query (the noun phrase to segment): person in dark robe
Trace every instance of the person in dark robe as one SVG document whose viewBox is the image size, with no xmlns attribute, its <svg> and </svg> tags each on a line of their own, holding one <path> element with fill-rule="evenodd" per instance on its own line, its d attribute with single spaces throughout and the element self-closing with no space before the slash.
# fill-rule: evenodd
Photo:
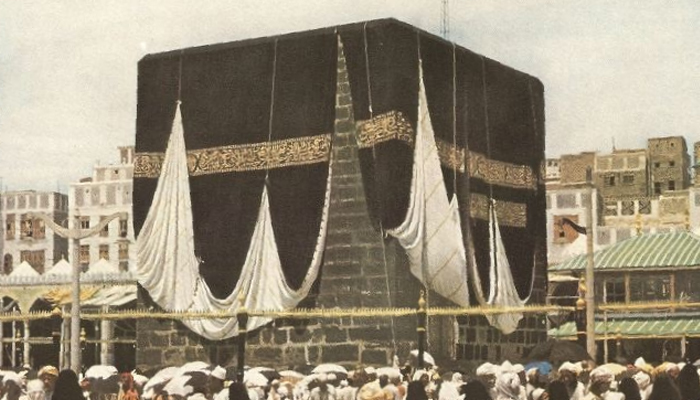
<svg viewBox="0 0 700 400">
<path fill-rule="evenodd" d="M 565 383 L 559 380 L 555 380 L 550 382 L 548 386 L 546 391 L 548 394 L 550 400 L 569 400 L 570 398 L 569 392 Z"/>
<path fill-rule="evenodd" d="M 696 368 L 691 364 L 686 364 L 681 370 L 677 379 L 677 383 L 681 396 L 681 400 L 700 400 L 700 380 Z"/>
<path fill-rule="evenodd" d="M 485 384 L 480 380 L 473 380 L 468 383 L 464 385 L 462 385 L 461 390 L 465 400 L 491 400 L 489 390 Z"/>
<path fill-rule="evenodd" d="M 633 378 L 629 377 L 624 377 L 620 382 L 617 390 L 625 395 L 625 400 L 642 400 L 641 396 L 641 392 L 638 384 Z"/>
<path fill-rule="evenodd" d="M 654 382 L 653 388 L 648 399 L 646 400 L 681 400 L 680 392 L 676 385 L 671 377 L 665 374 L 659 374 Z"/>
<path fill-rule="evenodd" d="M 61 371 L 58 375 L 54 389 L 52 400 L 84 400 L 83 393 L 78 381 L 78 377 L 74 371 L 67 369 Z"/>
<path fill-rule="evenodd" d="M 240 382 L 232 382 L 228 389 L 229 391 L 229 400 L 250 400 L 246 386 Z"/>
<path fill-rule="evenodd" d="M 424 384 L 420 381 L 413 381 L 409 383 L 407 390 L 406 400 L 428 400 L 428 397 L 425 388 Z"/>
</svg>

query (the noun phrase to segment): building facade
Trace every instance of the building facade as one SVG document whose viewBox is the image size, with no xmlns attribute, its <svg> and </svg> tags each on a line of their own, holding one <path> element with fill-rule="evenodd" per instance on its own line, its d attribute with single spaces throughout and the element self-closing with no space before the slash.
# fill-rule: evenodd
<svg viewBox="0 0 700 400">
<path fill-rule="evenodd" d="M 2 235 L 2 251 L 3 255 L 2 274 L 7 275 L 11 273 L 14 267 L 26 260 L 38 273 L 42 273 L 61 259 L 68 257 L 68 247 L 67 240 L 57 235 L 51 230 L 46 228 L 45 222 L 30 213 L 43 213 L 47 215 L 55 222 L 66 227 L 68 214 L 68 196 L 55 192 L 39 192 L 31 190 L 4 192 L 0 198 L 0 205 L 2 209 L 3 230 Z"/>
<path fill-rule="evenodd" d="M 565 261 L 567 257 L 584 253 L 586 249 L 585 241 L 577 233 L 561 223 L 563 218 L 567 218 L 580 225 L 588 225 L 582 218 L 586 212 L 586 169 L 590 167 L 595 194 L 594 199 L 594 248 L 599 249 L 634 236 L 638 233 L 659 233 L 689 229 L 694 230 L 700 229 L 700 184 L 697 179 L 691 184 L 691 164 L 685 140 L 681 137 L 649 138 L 647 149 L 615 150 L 609 154 L 587 152 L 573 155 L 565 155 L 558 159 L 548 159 L 545 166 L 547 191 L 548 259 L 550 266 Z M 700 143 L 694 143 L 696 165 L 700 147 Z"/>
<path fill-rule="evenodd" d="M 80 241 L 79 258 L 83 271 L 101 259 L 107 260 L 112 264 L 117 265 L 121 271 L 129 271 L 134 269 L 133 261 L 135 253 L 132 217 L 133 163 L 134 146 L 119 147 L 119 162 L 115 164 L 95 166 L 91 177 L 82 179 L 78 182 L 70 185 L 69 196 L 70 205 L 69 214 L 69 227 L 74 228 L 88 229 L 93 228 L 106 218 L 115 213 L 124 213 L 120 217 L 110 222 L 97 234 Z M 72 241 L 68 244 L 73 255 L 73 245 Z"/>
<path fill-rule="evenodd" d="M 638 233 L 629 239 L 596 252 L 594 257 L 595 275 L 595 298 L 598 309 L 596 313 L 595 332 L 598 345 L 598 360 L 603 362 L 623 360 L 630 362 L 640 355 L 650 362 L 674 361 L 685 358 L 694 360 L 700 357 L 700 310 L 692 305 L 700 301 L 700 237 L 687 231 L 650 234 Z M 579 255 L 549 268 L 550 276 L 578 278 L 584 275 L 586 266 L 586 255 Z M 550 330 L 549 335 L 562 339 L 576 340 L 576 322 L 570 321 Z M 562 284 L 562 293 L 568 290 L 570 296 L 576 296 L 576 285 Z M 562 279 L 551 279 L 557 282 L 568 282 Z"/>
</svg>

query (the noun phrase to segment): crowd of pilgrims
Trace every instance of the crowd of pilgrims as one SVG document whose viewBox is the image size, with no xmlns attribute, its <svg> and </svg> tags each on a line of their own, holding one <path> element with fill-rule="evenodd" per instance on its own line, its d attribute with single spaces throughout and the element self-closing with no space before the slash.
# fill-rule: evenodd
<svg viewBox="0 0 700 400">
<path fill-rule="evenodd" d="M 633 364 L 623 366 L 612 364 L 596 366 L 591 362 L 565 362 L 554 367 L 549 362 L 532 363 L 526 367 L 506 361 L 502 364 L 483 363 L 471 374 L 455 371 L 446 371 L 431 365 L 422 369 L 409 365 L 377 368 L 369 367 L 348 371 L 336 364 L 322 364 L 305 374 L 292 370 L 278 371 L 267 367 L 247 368 L 242 382 L 236 381 L 235 370 L 200 362 L 191 362 L 178 367 L 168 367 L 147 375 L 135 371 L 121 373 L 113 366 L 93 366 L 79 376 L 71 370 L 61 370 L 49 365 L 37 370 L 0 371 L 2 400 L 479 400 L 700 400 L 700 372 L 694 364 L 667 362 L 654 367 L 640 358 Z"/>
</svg>

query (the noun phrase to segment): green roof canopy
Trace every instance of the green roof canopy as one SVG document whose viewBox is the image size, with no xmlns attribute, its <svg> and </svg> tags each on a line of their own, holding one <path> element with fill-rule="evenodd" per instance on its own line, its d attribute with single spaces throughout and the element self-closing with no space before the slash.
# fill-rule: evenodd
<svg viewBox="0 0 700 400">
<path fill-rule="evenodd" d="M 606 321 L 596 321 L 595 326 L 595 333 L 597 338 L 603 339 L 607 330 L 608 339 L 614 339 L 618 333 L 624 338 L 638 338 L 700 336 L 700 318 L 696 317 L 683 317 L 685 318 L 661 319 L 644 318 L 617 320 L 608 320 L 606 329 Z M 548 335 L 560 339 L 576 339 L 576 326 L 574 322 L 567 322 L 558 328 L 550 329 Z"/>
<path fill-rule="evenodd" d="M 596 270 L 633 269 L 681 267 L 700 267 L 700 237 L 687 231 L 641 235 L 617 243 L 602 250 L 596 251 L 594 255 L 594 265 Z M 567 271 L 584 270 L 586 266 L 586 253 L 572 258 L 564 262 L 550 267 L 549 271 Z"/>
</svg>

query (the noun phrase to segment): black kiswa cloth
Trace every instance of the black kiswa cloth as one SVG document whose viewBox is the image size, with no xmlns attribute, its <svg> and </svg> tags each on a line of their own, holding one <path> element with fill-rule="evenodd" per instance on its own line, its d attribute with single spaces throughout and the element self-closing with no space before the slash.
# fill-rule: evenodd
<svg viewBox="0 0 700 400">
<path fill-rule="evenodd" d="M 270 39 L 239 42 L 148 56 L 139 62 L 139 72 L 136 145 L 136 153 L 165 151 L 176 106 L 180 67 L 182 71 L 180 82 L 185 141 L 188 151 L 223 146 L 262 143 L 332 133 L 334 128 L 337 51 L 336 37 L 331 30 L 311 36 L 292 35 L 279 38 L 275 56 L 275 41 Z M 253 170 L 190 176 L 190 182 L 196 254 L 201 260 L 200 272 L 215 296 L 221 298 L 231 294 L 241 272 L 258 215 L 263 187 L 266 183 L 266 170 Z M 298 288 L 307 272 L 318 237 L 327 179 L 328 162 L 272 169 L 267 177 L 272 224 L 285 277 L 291 288 Z M 134 182 L 134 221 L 136 232 L 140 231 L 148 212 L 158 179 L 136 178 Z M 271 133 L 269 128 L 271 114 L 273 70 L 276 63 Z"/>
<path fill-rule="evenodd" d="M 470 151 L 487 155 L 489 159 L 528 166 L 537 178 L 540 173 L 540 166 L 544 158 L 544 135 L 543 118 L 537 118 L 543 115 L 542 86 L 536 79 L 508 68 L 491 60 L 485 59 L 482 66 L 474 59 L 475 74 L 482 75 L 482 82 L 473 88 L 473 94 L 481 98 L 470 112 L 480 114 L 482 119 L 474 126 L 467 126 L 467 140 Z M 524 227 L 506 225 L 501 217 L 499 228 L 515 285 L 522 299 L 529 293 L 536 258 L 545 262 L 544 238 L 546 234 L 544 230 L 544 187 L 538 182 L 535 186 L 527 188 L 487 182 L 481 179 L 465 177 L 458 184 L 468 185 L 470 194 L 485 196 L 501 203 L 522 204 L 526 206 L 526 223 Z M 473 218 L 471 222 L 471 231 L 478 268 L 482 278 L 483 291 L 488 289 L 488 274 L 490 263 L 490 252 L 494 246 L 490 241 L 489 220 Z"/>
<path fill-rule="evenodd" d="M 357 121 L 365 121 L 389 112 L 398 111 L 406 118 L 415 131 L 417 118 L 418 96 L 418 70 L 417 31 L 401 24 L 378 21 L 345 29 L 338 29 L 344 44 L 346 60 L 352 95 L 354 115 Z M 383 229 L 395 228 L 402 223 L 405 218 L 408 206 L 412 174 L 413 148 L 404 141 L 390 140 L 360 150 L 359 155 L 363 178 L 364 188 L 371 217 L 377 227 L 380 223 Z M 372 112 L 370 114 L 370 96 Z"/>
<path fill-rule="evenodd" d="M 427 99 L 436 139 L 451 146 L 482 154 L 492 160 L 527 166 L 537 177 L 544 157 L 544 124 L 543 87 L 537 79 L 406 25 L 378 21 L 338 30 L 344 42 L 352 94 L 355 119 L 362 121 L 393 111 L 400 111 L 415 130 L 417 124 L 418 58 L 422 60 Z M 527 188 L 493 184 L 443 165 L 443 175 L 449 197 L 457 191 L 465 246 L 471 245 L 466 232 L 470 228 L 484 291 L 488 291 L 491 246 L 488 220 L 470 217 L 470 198 L 475 194 L 501 202 L 519 203 L 526 206 L 526 226 L 518 227 L 501 224 L 501 234 L 506 248 L 517 289 L 523 298 L 528 295 L 536 256 L 546 264 L 545 243 L 544 187 L 540 184 Z M 391 140 L 359 151 L 366 196 L 370 212 L 376 224 L 387 230 L 397 226 L 405 219 L 410 193 L 413 148 L 404 140 Z"/>
</svg>

